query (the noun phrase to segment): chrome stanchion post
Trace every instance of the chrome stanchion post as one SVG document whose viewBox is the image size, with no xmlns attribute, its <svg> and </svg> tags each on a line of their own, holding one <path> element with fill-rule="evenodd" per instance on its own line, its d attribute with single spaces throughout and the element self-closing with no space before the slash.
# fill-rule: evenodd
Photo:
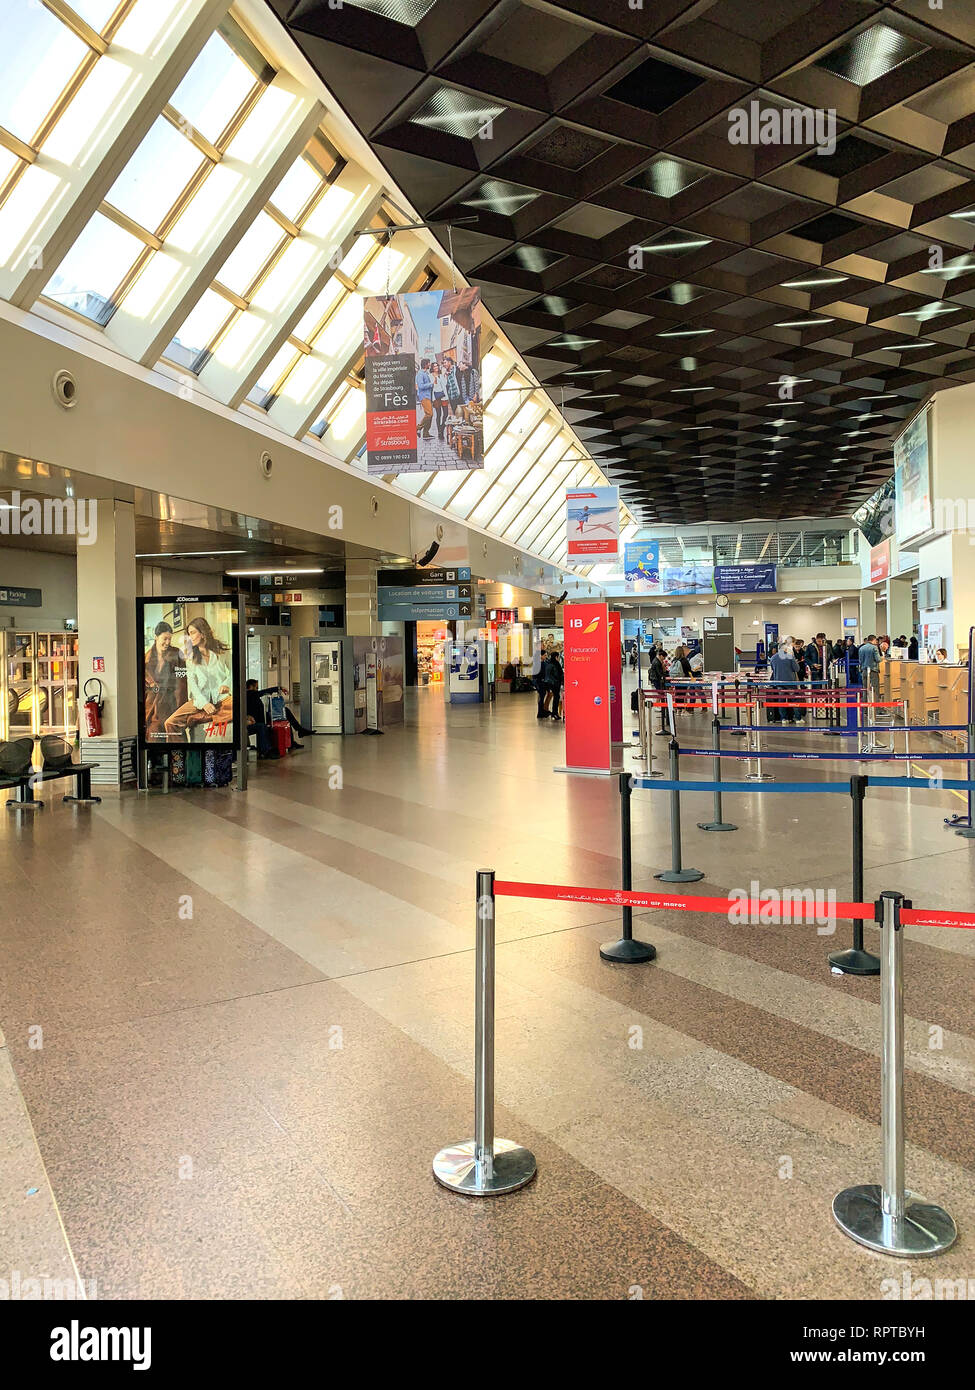
<svg viewBox="0 0 975 1390">
<path fill-rule="evenodd" d="M 967 778 L 970 783 L 975 781 L 975 724 L 969 723 L 967 730 L 968 748 L 967 746 L 968 760 L 965 765 L 967 769 Z M 975 838 L 975 822 L 972 815 L 973 804 L 971 787 L 967 793 L 968 799 L 968 815 L 962 819 L 968 822 L 954 827 L 955 833 L 964 838 Z"/>
<path fill-rule="evenodd" d="M 755 694 L 755 701 L 752 707 L 752 721 L 754 732 L 755 770 L 746 773 L 746 780 L 761 782 L 775 779 L 771 775 L 763 773 L 760 744 L 761 729 L 760 718 L 761 705 L 757 688 Z M 773 697 L 777 693 L 773 690 Z"/>
<path fill-rule="evenodd" d="M 600 948 L 600 955 L 603 959 L 615 962 L 630 963 L 646 962 L 656 958 L 656 950 L 651 944 L 634 940 L 632 930 L 633 907 L 625 904 L 622 909 L 623 924 L 622 937 L 616 942 L 603 944 Z M 632 857 L 631 812 L 632 780 L 628 774 L 621 772 L 619 780 L 620 800 L 621 850 L 621 880 L 623 891 L 632 891 Z"/>
<path fill-rule="evenodd" d="M 714 793 L 713 821 L 706 823 L 698 823 L 698 829 L 715 832 L 737 830 L 737 825 L 723 821 L 720 784 L 721 780 L 721 727 L 720 720 L 715 712 L 712 724 L 712 745 L 716 755 L 713 760 L 715 788 Z"/>
<path fill-rule="evenodd" d="M 850 792 L 852 804 L 852 879 L 853 901 L 862 903 L 864 891 L 864 844 L 863 827 L 865 792 L 869 779 L 864 775 L 853 775 L 850 779 Z M 854 920 L 852 948 L 829 953 L 828 958 L 833 974 L 876 975 L 880 973 L 880 958 L 865 950 L 862 918 Z"/>
<path fill-rule="evenodd" d="M 909 708 L 909 700 L 905 698 L 902 702 L 905 738 L 904 745 L 904 750 L 906 757 L 910 758 L 910 731 Z"/>
<path fill-rule="evenodd" d="M 510 1140 L 496 1138 L 494 1132 L 495 956 L 495 896 L 493 871 L 478 871 L 476 879 L 476 951 L 475 1041 L 475 1138 L 443 1148 L 433 1159 L 433 1173 L 438 1182 L 454 1191 L 468 1195 L 499 1195 L 522 1187 L 536 1175 L 536 1160 L 530 1151 Z"/>
<path fill-rule="evenodd" d="M 832 1203 L 833 1216 L 844 1233 L 869 1249 L 897 1256 L 914 1257 L 933 1255 L 948 1249 L 958 1237 L 954 1221 L 945 1210 L 905 1190 L 903 1077 L 904 1065 L 903 944 L 900 910 L 911 905 L 900 893 L 884 892 L 876 905 L 876 915 L 882 929 L 881 979 L 882 1031 L 881 1080 L 881 1120 L 883 1151 L 882 1184 L 855 1185 L 838 1193 Z"/>
<path fill-rule="evenodd" d="M 703 871 L 682 868 L 681 845 L 680 797 L 679 789 L 673 788 L 670 793 L 671 805 L 671 832 L 672 866 L 670 870 L 660 872 L 654 875 L 655 879 L 665 882 L 687 882 L 698 881 L 704 877 Z M 669 747 L 669 779 L 674 782 L 679 781 L 679 745 L 676 738 L 672 738 Z"/>
</svg>

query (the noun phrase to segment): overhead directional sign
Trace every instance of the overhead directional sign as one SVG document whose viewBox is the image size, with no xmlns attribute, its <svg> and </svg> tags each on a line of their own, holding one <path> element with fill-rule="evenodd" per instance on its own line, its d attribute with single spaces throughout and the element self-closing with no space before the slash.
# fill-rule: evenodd
<svg viewBox="0 0 975 1390">
<path fill-rule="evenodd" d="M 471 601 L 472 585 L 462 584 L 435 586 L 419 586 L 399 588 L 381 588 L 378 592 L 380 605 L 401 604 Z"/>
<path fill-rule="evenodd" d="M 439 586 L 464 582 L 469 584 L 471 580 L 471 571 L 469 567 L 449 567 L 443 568 L 386 570 L 379 573 L 377 581 L 379 588 L 411 586 Z"/>
<path fill-rule="evenodd" d="M 472 606 L 470 602 L 436 603 L 386 604 L 380 601 L 379 606 L 379 619 L 385 621 L 444 621 L 472 617 Z"/>
</svg>

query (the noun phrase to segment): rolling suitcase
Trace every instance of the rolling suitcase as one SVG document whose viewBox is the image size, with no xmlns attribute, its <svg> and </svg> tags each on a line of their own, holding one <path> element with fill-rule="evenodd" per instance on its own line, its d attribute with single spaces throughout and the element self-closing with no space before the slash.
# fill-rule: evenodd
<svg viewBox="0 0 975 1390">
<path fill-rule="evenodd" d="M 289 722 L 285 720 L 275 720 L 271 725 L 271 732 L 279 756 L 283 756 L 289 751 L 291 744 L 291 730 Z"/>
</svg>

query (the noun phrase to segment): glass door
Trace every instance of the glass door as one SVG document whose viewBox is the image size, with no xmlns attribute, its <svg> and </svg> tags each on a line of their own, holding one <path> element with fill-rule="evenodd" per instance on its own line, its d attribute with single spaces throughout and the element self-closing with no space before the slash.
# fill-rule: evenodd
<svg viewBox="0 0 975 1390">
<path fill-rule="evenodd" d="M 34 718 L 35 704 L 35 634 L 26 632 L 8 632 L 6 650 L 6 714 L 7 736 L 11 739 L 33 734 L 35 730 Z"/>
</svg>

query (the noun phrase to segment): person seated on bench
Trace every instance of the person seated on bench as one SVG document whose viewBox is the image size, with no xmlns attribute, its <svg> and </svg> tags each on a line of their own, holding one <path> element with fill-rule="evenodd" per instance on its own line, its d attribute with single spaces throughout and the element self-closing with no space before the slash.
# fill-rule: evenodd
<svg viewBox="0 0 975 1390">
<path fill-rule="evenodd" d="M 246 710 L 248 735 L 255 734 L 259 759 L 279 757 L 268 724 L 264 705 L 256 678 L 246 681 Z"/>
<path fill-rule="evenodd" d="M 293 733 L 302 737 L 312 736 L 315 731 L 302 726 L 286 703 L 285 708 L 285 714 L 292 729 Z M 288 692 L 280 684 L 256 691 L 258 695 L 262 697 L 279 693 L 287 700 Z M 300 749 L 302 745 L 293 737 L 291 747 Z"/>
</svg>

